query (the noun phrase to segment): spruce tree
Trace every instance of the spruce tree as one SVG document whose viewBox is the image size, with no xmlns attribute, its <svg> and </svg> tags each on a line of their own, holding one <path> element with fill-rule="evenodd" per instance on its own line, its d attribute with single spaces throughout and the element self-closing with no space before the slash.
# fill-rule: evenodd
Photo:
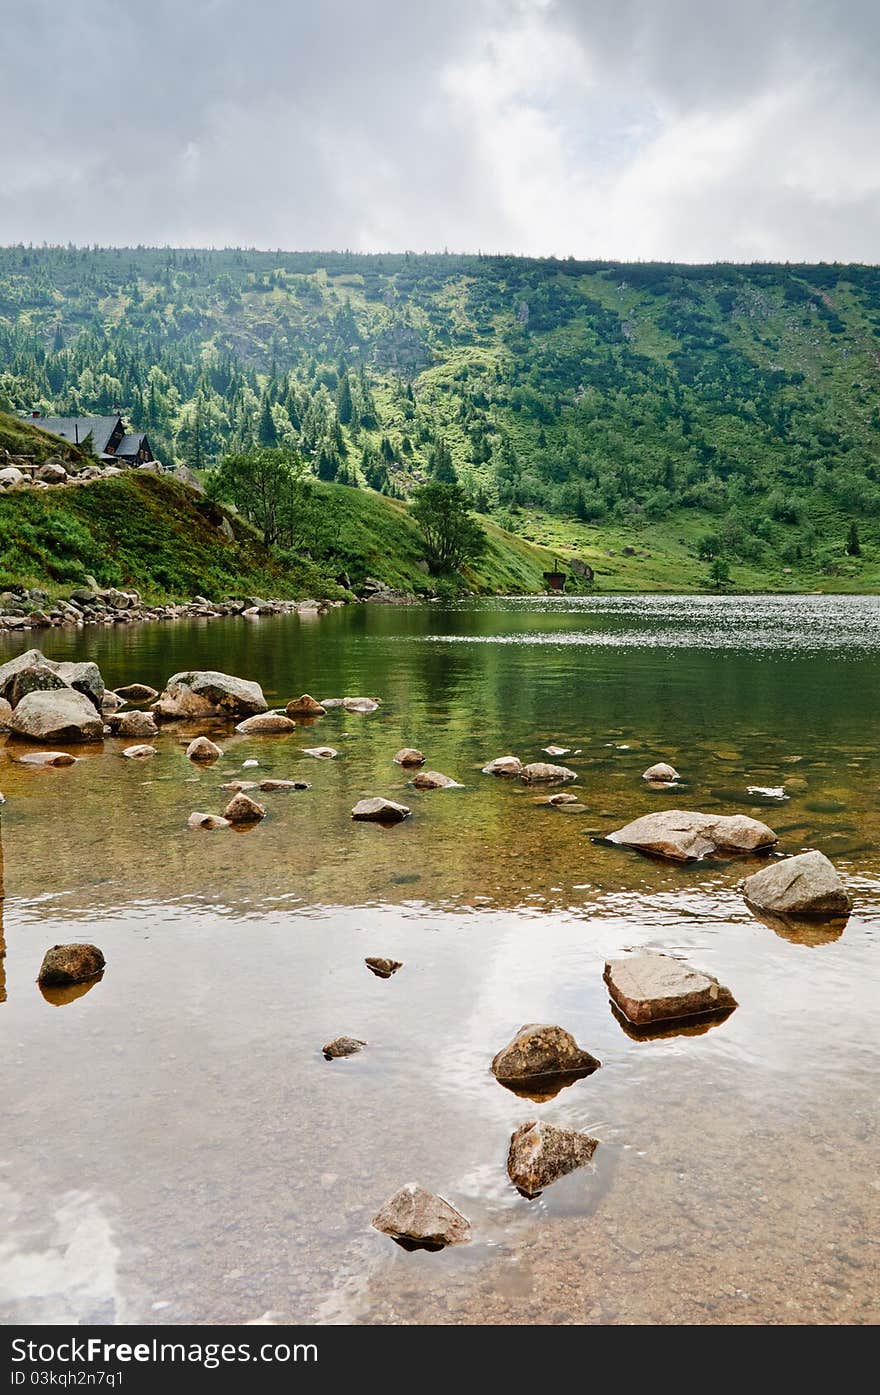
<svg viewBox="0 0 880 1395">
<path fill-rule="evenodd" d="M 849 556 L 856 557 L 861 555 L 861 549 L 859 536 L 856 522 L 853 520 L 850 525 L 845 551 Z"/>
<path fill-rule="evenodd" d="M 258 431 L 258 443 L 262 446 L 271 448 L 279 443 L 268 394 L 263 395 Z"/>
</svg>

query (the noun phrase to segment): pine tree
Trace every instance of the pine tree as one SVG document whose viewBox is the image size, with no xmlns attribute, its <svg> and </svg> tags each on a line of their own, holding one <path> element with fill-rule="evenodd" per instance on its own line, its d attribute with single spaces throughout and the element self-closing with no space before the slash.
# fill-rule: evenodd
<svg viewBox="0 0 880 1395">
<path fill-rule="evenodd" d="M 343 425 L 350 425 L 353 417 L 353 406 L 350 382 L 347 372 L 341 378 L 336 397 L 336 409 L 339 422 Z"/>
</svg>

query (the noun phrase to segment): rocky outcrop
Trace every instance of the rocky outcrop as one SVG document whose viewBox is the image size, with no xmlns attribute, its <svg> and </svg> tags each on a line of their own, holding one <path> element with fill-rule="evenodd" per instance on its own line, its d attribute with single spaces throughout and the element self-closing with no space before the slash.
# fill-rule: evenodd
<svg viewBox="0 0 880 1395">
<path fill-rule="evenodd" d="M 105 959 L 103 953 L 94 945 L 87 943 L 72 943 L 61 945 L 55 945 L 45 953 L 37 980 L 41 986 L 60 986 L 84 982 L 102 973 L 105 967 Z"/>
<path fill-rule="evenodd" d="M 382 797 L 373 797 L 360 800 L 352 810 L 352 819 L 356 821 L 367 821 L 391 824 L 401 822 L 411 814 L 409 807 Z"/>
<path fill-rule="evenodd" d="M 521 779 L 527 783 L 550 782 L 567 782 L 577 779 L 577 773 L 567 767 L 550 763 L 536 762 L 525 765 L 521 772 Z"/>
<path fill-rule="evenodd" d="M 513 1132 L 510 1142 L 506 1169 L 512 1182 L 523 1195 L 531 1199 L 561 1177 L 589 1163 L 599 1142 L 586 1134 L 571 1130 L 558 1128 L 543 1121 L 532 1120 L 523 1124 Z"/>
<path fill-rule="evenodd" d="M 26 694 L 15 707 L 10 724 L 10 731 L 13 736 L 41 742 L 74 743 L 99 741 L 103 739 L 104 722 L 87 697 L 68 687 L 50 691 L 33 691 Z"/>
<path fill-rule="evenodd" d="M 366 957 L 365 963 L 375 976 L 385 979 L 389 978 L 404 966 L 402 961 L 381 957 Z"/>
<path fill-rule="evenodd" d="M 177 673 L 169 678 L 164 692 L 152 707 L 158 721 L 171 721 L 188 717 L 215 716 L 245 718 L 268 711 L 268 706 L 258 683 L 215 671 L 193 671 Z"/>
<path fill-rule="evenodd" d="M 266 809 L 246 793 L 238 792 L 233 797 L 224 810 L 224 818 L 230 823 L 254 823 L 263 819 L 266 815 Z"/>
<path fill-rule="evenodd" d="M 403 748 L 397 752 L 393 758 L 393 762 L 403 767 L 416 767 L 425 764 L 425 757 L 422 752 L 414 748 Z"/>
<path fill-rule="evenodd" d="M 449 1245 L 467 1243 L 471 1237 L 470 1222 L 444 1198 L 428 1192 L 416 1184 L 407 1184 L 391 1197 L 373 1218 L 371 1224 L 377 1230 L 390 1236 L 404 1246 L 437 1250 Z"/>
<path fill-rule="evenodd" d="M 514 755 L 505 755 L 492 760 L 482 767 L 482 773 L 492 775 L 506 777 L 518 777 L 522 775 L 523 769 L 523 763 Z"/>
<path fill-rule="evenodd" d="M 542 1077 L 581 1076 L 591 1073 L 600 1067 L 601 1062 L 577 1044 L 576 1040 L 567 1030 L 555 1025 L 525 1024 L 513 1038 L 492 1060 L 491 1071 L 501 1083 L 525 1085 L 540 1081 Z"/>
<path fill-rule="evenodd" d="M 212 762 L 221 757 L 223 753 L 221 748 L 207 737 L 201 736 L 191 741 L 184 752 L 189 760 L 199 762 Z"/>
<path fill-rule="evenodd" d="M 296 723 L 286 716 L 276 713 L 265 713 L 252 716 L 237 724 L 235 728 L 236 732 L 242 735 L 265 735 L 288 734 L 296 730 Z"/>
<path fill-rule="evenodd" d="M 330 1041 L 321 1048 L 324 1056 L 327 1060 L 347 1057 L 360 1052 L 367 1042 L 344 1035 Z"/>
<path fill-rule="evenodd" d="M 299 698 L 291 700 L 286 706 L 285 710 L 289 718 L 312 718 L 326 715 L 326 708 L 309 694 L 303 694 Z"/>
<path fill-rule="evenodd" d="M 721 985 L 715 977 L 670 956 L 652 952 L 643 952 L 621 960 L 606 961 L 603 976 L 613 1000 L 626 1019 L 636 1027 L 717 1013 L 727 1014 L 738 1005 L 729 989 Z"/>
<path fill-rule="evenodd" d="M 767 825 L 744 815 L 723 816 L 684 811 L 671 810 L 654 812 L 637 819 L 609 836 L 609 841 L 672 860 L 684 862 L 703 858 L 716 852 L 737 853 L 751 853 L 769 849 L 777 842 L 777 836 Z"/>
<path fill-rule="evenodd" d="M 676 782 L 681 778 L 673 766 L 667 763 L 660 762 L 653 765 L 643 772 L 642 779 L 650 783 L 669 783 Z"/>
<path fill-rule="evenodd" d="M 852 901 L 835 867 L 821 852 L 815 850 L 772 862 L 742 882 L 740 888 L 748 903 L 760 910 L 783 916 L 815 918 L 832 918 L 848 914 L 852 909 Z"/>
<path fill-rule="evenodd" d="M 454 788 L 462 788 L 458 782 L 442 773 L 435 771 L 420 771 L 409 783 L 414 788 L 422 790 L 430 790 Z"/>
</svg>

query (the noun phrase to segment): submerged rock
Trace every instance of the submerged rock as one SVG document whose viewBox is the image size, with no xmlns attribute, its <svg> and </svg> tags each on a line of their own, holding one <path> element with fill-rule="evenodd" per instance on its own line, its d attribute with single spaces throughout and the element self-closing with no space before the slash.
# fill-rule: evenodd
<svg viewBox="0 0 880 1395">
<path fill-rule="evenodd" d="M 557 758 L 571 753 L 571 749 L 552 744 L 543 749 L 543 753 Z"/>
<path fill-rule="evenodd" d="M 137 702 L 153 701 L 159 697 L 157 690 L 149 685 L 138 683 L 134 683 L 118 687 L 115 691 L 116 696 L 126 701 Z"/>
<path fill-rule="evenodd" d="M 78 983 L 94 978 L 105 969 L 105 959 L 103 953 L 94 945 L 87 943 L 73 943 L 62 945 L 55 945 L 45 953 L 38 977 L 38 984 L 48 986 Z"/>
<path fill-rule="evenodd" d="M 642 779 L 648 782 L 672 783 L 679 780 L 680 776 L 673 766 L 664 762 L 660 762 L 653 765 L 643 772 Z"/>
<path fill-rule="evenodd" d="M 559 765 L 541 762 L 526 764 L 522 769 L 521 774 L 522 780 L 527 783 L 566 781 L 577 780 L 577 773 L 569 768 Z"/>
<path fill-rule="evenodd" d="M 543 1077 L 590 1074 L 601 1066 L 601 1062 L 585 1050 L 579 1047 L 574 1037 L 567 1031 L 556 1025 L 527 1024 L 520 1028 L 512 1040 L 496 1054 L 491 1065 L 492 1073 L 504 1084 L 527 1084 Z"/>
<path fill-rule="evenodd" d="M 207 737 L 201 736 L 191 741 L 184 752 L 189 760 L 199 762 L 212 762 L 221 757 L 223 753 L 220 747 Z"/>
<path fill-rule="evenodd" d="M 715 977 L 667 955 L 651 952 L 644 952 L 625 959 L 606 961 L 603 976 L 612 998 L 628 1021 L 637 1026 L 704 1015 L 708 1013 L 727 1013 L 738 1005 L 729 989 L 721 985 Z"/>
<path fill-rule="evenodd" d="M 149 744 L 137 744 L 125 748 L 122 753 L 123 757 L 131 759 L 145 759 L 157 754 L 157 749 L 153 746 Z"/>
<path fill-rule="evenodd" d="M 578 796 L 572 793 L 561 792 L 548 796 L 538 802 L 553 806 L 560 806 L 570 804 L 578 803 Z"/>
<path fill-rule="evenodd" d="M 326 715 L 326 708 L 309 694 L 303 694 L 298 698 L 287 703 L 285 710 L 289 718 L 316 717 Z"/>
<path fill-rule="evenodd" d="M 79 743 L 103 740 L 104 725 L 101 717 L 90 700 L 75 690 L 67 687 L 52 691 L 31 691 L 20 700 L 13 713 L 10 725 L 11 734 L 41 742 Z"/>
<path fill-rule="evenodd" d="M 304 748 L 303 754 L 320 759 L 333 759 L 339 754 L 335 748 L 323 746 L 314 748 Z"/>
<path fill-rule="evenodd" d="M 346 1057 L 360 1052 L 367 1042 L 347 1036 L 341 1036 L 334 1039 L 322 1047 L 323 1054 L 327 1060 Z"/>
<path fill-rule="evenodd" d="M 138 738 L 151 737 L 158 734 L 158 727 L 151 713 L 143 711 L 131 711 L 114 718 L 110 723 L 116 735 L 125 738 Z"/>
<path fill-rule="evenodd" d="M 522 762 L 514 755 L 505 755 L 492 760 L 482 768 L 482 773 L 498 776 L 515 777 L 521 776 L 523 769 Z"/>
<path fill-rule="evenodd" d="M 543 1121 L 532 1120 L 521 1125 L 511 1135 L 507 1163 L 509 1178 L 521 1193 L 530 1198 L 536 1197 L 542 1190 L 561 1177 L 589 1163 L 599 1142 L 585 1133 L 558 1128 Z"/>
<path fill-rule="evenodd" d="M 224 817 L 208 813 L 197 811 L 190 814 L 187 822 L 189 827 L 193 829 L 205 829 L 212 830 L 230 827 L 230 821 Z"/>
<path fill-rule="evenodd" d="M 471 1237 L 471 1223 L 445 1199 L 429 1192 L 417 1185 L 411 1183 L 404 1186 L 387 1201 L 373 1218 L 371 1223 L 374 1228 L 407 1246 L 437 1250 L 449 1245 L 467 1243 Z"/>
<path fill-rule="evenodd" d="M 383 823 L 397 823 L 402 821 L 412 813 L 409 807 L 391 800 L 381 797 L 365 798 L 358 802 L 352 810 L 352 819 L 358 821 L 371 821 Z"/>
<path fill-rule="evenodd" d="M 282 734 L 296 731 L 296 723 L 286 716 L 275 713 L 266 713 L 252 716 L 237 724 L 235 728 L 236 732 L 242 735 L 261 734 Z"/>
<path fill-rule="evenodd" d="M 458 782 L 442 773 L 435 771 L 421 771 L 409 782 L 415 789 L 428 790 L 454 788 L 462 788 Z"/>
<path fill-rule="evenodd" d="M 815 850 L 772 862 L 742 882 L 740 888 L 747 901 L 759 909 L 781 915 L 830 918 L 848 914 L 852 909 L 852 901 L 835 867 L 821 852 Z"/>
<path fill-rule="evenodd" d="M 52 767 L 65 767 L 77 763 L 77 758 L 69 753 L 60 751 L 39 752 L 29 753 L 20 757 L 18 763 L 39 768 Z"/>
<path fill-rule="evenodd" d="M 259 783 L 258 788 L 264 792 L 280 792 L 309 790 L 311 786 L 309 782 L 301 780 L 267 779 Z"/>
<path fill-rule="evenodd" d="M 224 810 L 224 818 L 231 823 L 244 823 L 261 821 L 266 815 L 266 809 L 244 792 L 237 792 Z"/>
<path fill-rule="evenodd" d="M 342 706 L 346 711 L 367 714 L 374 712 L 380 705 L 378 700 L 366 697 L 347 697 L 342 700 Z"/>
<path fill-rule="evenodd" d="M 637 819 L 610 835 L 608 841 L 677 861 L 698 860 L 715 852 L 748 853 L 769 849 L 777 842 L 777 836 L 767 825 L 744 815 L 721 816 L 685 811 L 671 810 L 650 813 Z"/>
<path fill-rule="evenodd" d="M 158 720 L 169 721 L 192 716 L 212 715 L 243 718 L 266 712 L 268 706 L 258 683 L 215 671 L 188 671 L 176 674 L 168 679 L 165 690 L 153 707 Z"/>
<path fill-rule="evenodd" d="M 404 966 L 403 961 L 398 961 L 393 959 L 380 957 L 366 957 L 365 963 L 375 975 L 385 979 L 390 977 Z"/>
<path fill-rule="evenodd" d="M 414 748 L 403 748 L 397 752 L 393 758 L 394 763 L 404 767 L 417 766 L 423 765 L 425 761 L 425 757 L 422 752 Z"/>
</svg>

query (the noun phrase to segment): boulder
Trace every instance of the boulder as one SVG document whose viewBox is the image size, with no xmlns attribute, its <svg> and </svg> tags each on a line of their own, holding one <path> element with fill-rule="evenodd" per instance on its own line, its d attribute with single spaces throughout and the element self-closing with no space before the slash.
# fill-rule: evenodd
<svg viewBox="0 0 880 1395">
<path fill-rule="evenodd" d="M 321 1047 L 326 1060 L 346 1057 L 358 1053 L 367 1043 L 361 1040 L 346 1036 L 340 1036 Z"/>
<path fill-rule="evenodd" d="M 366 697 L 347 697 L 343 699 L 343 707 L 346 711 L 367 714 L 374 712 L 380 705 L 378 700 Z"/>
<path fill-rule="evenodd" d="M 507 1084 L 526 1084 L 539 1081 L 543 1077 L 581 1076 L 591 1073 L 600 1067 L 601 1062 L 585 1050 L 579 1047 L 574 1037 L 567 1031 L 556 1025 L 527 1024 L 520 1028 L 516 1035 L 492 1060 L 491 1070 L 498 1080 Z"/>
<path fill-rule="evenodd" d="M 303 754 L 316 758 L 323 759 L 334 759 L 338 754 L 337 750 L 331 747 L 304 748 Z"/>
<path fill-rule="evenodd" d="M 273 779 L 269 778 L 260 782 L 258 788 L 264 792 L 276 792 L 303 791 L 311 788 L 310 782 L 300 780 Z"/>
<path fill-rule="evenodd" d="M 68 478 L 68 473 L 62 465 L 47 461 L 36 470 L 34 478 L 42 483 L 51 484 L 64 484 Z"/>
<path fill-rule="evenodd" d="M 724 816 L 674 810 L 651 812 L 609 835 L 609 841 L 669 859 L 683 862 L 700 859 L 719 851 L 731 853 L 751 853 L 771 848 L 777 841 L 777 835 L 766 825 L 745 815 Z"/>
<path fill-rule="evenodd" d="M 522 776 L 523 768 L 522 762 L 514 755 L 506 755 L 492 760 L 482 768 L 482 773 L 499 776 L 517 777 Z"/>
<path fill-rule="evenodd" d="M 29 649 L 0 666 L 0 694 L 14 709 L 25 695 L 32 692 L 63 690 L 71 686 L 57 673 L 57 666 L 46 659 L 39 650 Z"/>
<path fill-rule="evenodd" d="M 71 687 L 87 696 L 98 711 L 102 711 L 102 706 L 106 691 L 105 685 L 97 665 L 92 662 L 61 662 L 54 666 L 59 677 Z"/>
<path fill-rule="evenodd" d="M 653 765 L 643 772 L 642 778 L 646 781 L 666 783 L 678 781 L 681 778 L 673 766 L 667 763 L 660 762 Z"/>
<path fill-rule="evenodd" d="M 414 748 L 403 748 L 397 752 L 393 758 L 394 763 L 404 767 L 412 767 L 424 765 L 425 760 L 425 756 L 418 750 Z"/>
<path fill-rule="evenodd" d="M 159 720 L 176 720 L 184 717 L 208 715 L 244 718 L 266 712 L 268 708 L 260 684 L 216 671 L 188 671 L 175 674 L 168 679 L 165 690 L 153 707 Z"/>
<path fill-rule="evenodd" d="M 289 718 L 318 717 L 326 714 L 326 708 L 309 694 L 303 694 L 298 698 L 290 701 L 286 706 L 286 713 Z"/>
<path fill-rule="evenodd" d="M 452 788 L 461 788 L 460 783 L 438 771 L 421 771 L 409 782 L 415 789 L 430 790 Z"/>
<path fill-rule="evenodd" d="M 101 713 L 106 718 L 112 717 L 121 707 L 125 705 L 124 700 L 118 696 L 115 692 L 109 691 L 104 694 L 101 706 Z"/>
<path fill-rule="evenodd" d="M 60 751 L 45 751 L 26 754 L 18 759 L 20 764 L 41 768 L 46 767 L 65 767 L 77 763 L 77 758 L 69 753 Z"/>
<path fill-rule="evenodd" d="M 0 698 L 0 729 L 8 729 L 11 723 L 13 710 L 11 704 L 4 698 Z"/>
<path fill-rule="evenodd" d="M 230 823 L 252 823 L 262 820 L 266 814 L 265 808 L 246 793 L 240 791 L 235 795 L 224 810 L 224 818 Z"/>
<path fill-rule="evenodd" d="M 192 829 L 205 829 L 212 830 L 230 827 L 230 821 L 223 817 L 208 813 L 192 812 L 187 820 L 188 827 Z"/>
<path fill-rule="evenodd" d="M 151 757 L 157 753 L 156 748 L 149 744 L 137 744 L 125 748 L 122 753 L 123 757 L 130 759 L 146 759 Z"/>
<path fill-rule="evenodd" d="M 41 986 L 67 985 L 86 981 L 99 975 L 105 969 L 105 959 L 103 954 L 96 946 L 86 943 L 73 943 L 62 945 L 55 945 L 45 953 L 37 980 Z"/>
<path fill-rule="evenodd" d="M 89 699 L 69 687 L 51 691 L 33 691 L 26 694 L 15 708 L 10 724 L 11 735 L 38 741 L 62 743 L 99 741 L 103 738 L 104 726 L 102 719 Z"/>
<path fill-rule="evenodd" d="M 780 915 L 825 918 L 848 915 L 852 908 L 852 901 L 835 867 L 821 852 L 815 850 L 772 862 L 742 882 L 740 888 L 747 901 L 758 909 Z"/>
<path fill-rule="evenodd" d="M 25 478 L 24 474 L 21 470 L 14 466 L 7 466 L 0 470 L 0 485 L 7 488 L 21 483 Z"/>
<path fill-rule="evenodd" d="M 158 732 L 158 727 L 151 713 L 143 711 L 132 711 L 113 718 L 111 723 L 116 735 L 125 738 L 146 738 L 155 736 Z"/>
<path fill-rule="evenodd" d="M 405 1246 L 438 1250 L 448 1245 L 467 1243 L 471 1237 L 470 1222 L 446 1200 L 414 1184 L 406 1184 L 386 1202 L 372 1220 L 372 1226 Z"/>
<path fill-rule="evenodd" d="M 381 957 L 367 957 L 364 962 L 370 970 L 377 976 L 384 979 L 390 978 L 395 973 L 404 966 L 402 961 Z"/>
<path fill-rule="evenodd" d="M 235 728 L 236 732 L 242 735 L 265 734 L 283 734 L 292 732 L 296 730 L 296 723 L 286 716 L 275 713 L 265 713 L 252 716 L 237 724 Z"/>
<path fill-rule="evenodd" d="M 133 683 L 119 687 L 115 691 L 116 695 L 126 701 L 138 703 L 156 700 L 159 695 L 156 689 L 148 685 L 140 683 Z"/>
<path fill-rule="evenodd" d="M 643 952 L 625 959 L 606 961 L 603 976 L 613 1000 L 626 1019 L 636 1027 L 716 1013 L 727 1013 L 738 1006 L 732 993 L 713 976 L 670 956 L 654 952 Z"/>
<path fill-rule="evenodd" d="M 201 736 L 196 738 L 188 744 L 185 754 L 192 761 L 203 762 L 214 761 L 222 756 L 222 749 L 207 737 Z"/>
<path fill-rule="evenodd" d="M 534 1198 L 545 1188 L 561 1177 L 589 1163 L 599 1142 L 587 1134 L 571 1130 L 558 1128 L 543 1121 L 531 1120 L 518 1127 L 511 1136 L 507 1162 L 507 1169 L 510 1179 L 520 1192 L 528 1198 Z"/>
<path fill-rule="evenodd" d="M 410 815 L 411 811 L 407 806 L 382 797 L 375 797 L 360 800 L 352 810 L 352 819 L 358 821 L 371 821 L 383 823 L 396 823 L 402 821 Z"/>
<path fill-rule="evenodd" d="M 526 764 L 521 771 L 521 779 L 527 783 L 570 781 L 577 779 L 577 773 L 567 767 L 543 762 Z"/>
<path fill-rule="evenodd" d="M 180 464 L 174 469 L 173 474 L 174 478 L 200 494 L 205 494 L 205 488 L 200 477 L 191 469 L 184 464 Z"/>
</svg>

